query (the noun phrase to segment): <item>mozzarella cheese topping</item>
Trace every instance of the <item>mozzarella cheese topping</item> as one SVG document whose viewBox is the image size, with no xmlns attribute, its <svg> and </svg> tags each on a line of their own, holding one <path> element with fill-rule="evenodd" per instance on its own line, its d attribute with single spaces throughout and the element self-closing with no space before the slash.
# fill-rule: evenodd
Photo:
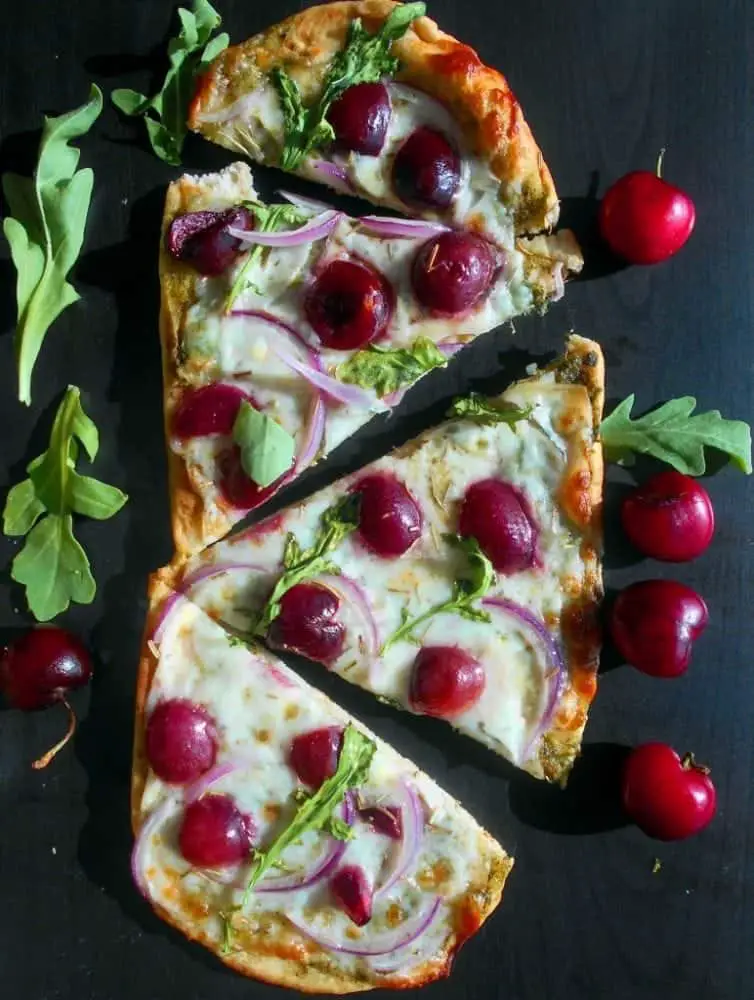
<svg viewBox="0 0 754 1000">
<path fill-rule="evenodd" d="M 408 488 L 421 510 L 424 522 L 421 538 L 399 559 L 379 558 L 365 548 L 354 531 L 328 558 L 365 593 L 382 643 L 402 624 L 402 614 L 413 618 L 450 598 L 454 580 L 463 575 L 464 556 L 448 545 L 442 535 L 458 532 L 458 507 L 470 483 L 496 476 L 518 488 L 527 499 L 539 529 L 540 566 L 498 578 L 487 596 L 506 598 L 533 613 L 559 642 L 563 610 L 583 592 L 587 570 L 580 540 L 556 500 L 572 450 L 578 454 L 592 442 L 592 428 L 560 420 L 573 393 L 586 393 L 582 387 L 555 384 L 549 374 L 534 382 L 517 387 L 505 398 L 533 407 L 532 418 L 510 425 L 484 426 L 457 420 L 424 435 L 408 454 L 388 456 L 263 524 L 220 543 L 188 564 L 187 575 L 207 563 L 256 565 L 260 571 L 238 569 L 210 578 L 193 588 L 190 595 L 214 615 L 246 630 L 269 593 L 270 581 L 281 572 L 286 533 L 293 533 L 303 549 L 314 543 L 321 513 L 345 494 L 367 472 L 389 472 Z M 545 736 L 541 724 L 555 696 L 563 705 L 569 697 L 569 681 L 559 676 L 539 637 L 515 616 L 490 607 L 490 623 L 468 620 L 452 612 L 434 616 L 415 633 L 420 645 L 456 645 L 474 655 L 485 667 L 486 690 L 474 706 L 452 719 L 453 725 L 534 774 L 541 774 L 539 755 Z M 348 680 L 406 708 L 417 645 L 409 640 L 397 641 L 376 657 L 366 654 L 368 637 L 362 616 L 344 599 L 337 615 L 347 628 L 347 647 L 335 663 L 327 665 Z"/>
<path fill-rule="evenodd" d="M 408 785 L 421 803 L 423 828 L 419 849 L 405 875 L 383 893 L 376 893 L 372 919 L 359 929 L 329 895 L 326 879 L 302 889 L 268 891 L 281 872 L 270 869 L 234 920 L 234 947 L 289 957 L 324 970 L 336 966 L 361 979 L 407 973 L 418 967 L 444 963 L 453 946 L 458 908 L 471 901 L 481 904 L 505 855 L 462 808 L 419 771 L 377 739 L 367 783 L 357 790 L 360 802 L 384 806 L 401 802 L 400 785 Z M 297 778 L 287 759 L 295 736 L 329 725 L 346 726 L 348 716 L 265 651 L 252 651 L 237 642 L 192 603 L 180 600 L 166 618 L 158 647 L 151 646 L 159 660 L 147 701 L 145 717 L 164 699 L 182 698 L 201 706 L 213 717 L 220 738 L 217 763 L 235 766 L 210 786 L 211 793 L 231 796 L 238 808 L 253 819 L 255 848 L 264 851 L 296 813 Z M 149 823 L 135 851 L 136 874 L 154 902 L 219 949 L 224 934 L 223 915 L 240 906 L 252 861 L 229 871 L 194 870 L 179 852 L 178 835 L 184 808 L 184 789 L 163 782 L 149 771 L 140 806 L 142 822 Z M 359 865 L 376 891 L 393 867 L 400 844 L 357 819 L 339 865 Z M 384 936 L 399 938 L 402 924 L 407 926 L 432 904 L 437 912 L 424 933 L 397 953 L 367 957 L 321 948 L 314 939 L 323 934 L 350 949 L 375 950 Z M 283 854 L 287 874 L 311 871 L 332 841 L 328 833 L 308 831 Z"/>
</svg>

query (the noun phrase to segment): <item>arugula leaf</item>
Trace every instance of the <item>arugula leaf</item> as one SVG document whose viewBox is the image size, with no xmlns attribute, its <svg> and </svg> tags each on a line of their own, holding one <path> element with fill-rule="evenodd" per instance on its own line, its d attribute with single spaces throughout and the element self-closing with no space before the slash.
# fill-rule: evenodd
<svg viewBox="0 0 754 1000">
<path fill-rule="evenodd" d="M 689 396 L 671 400 L 642 417 L 631 419 L 631 412 L 636 397 L 632 394 L 617 406 L 601 424 L 600 435 L 608 460 L 630 464 L 634 451 L 649 455 L 669 464 L 681 473 L 694 476 L 702 475 L 706 468 L 704 448 L 710 447 L 728 454 L 735 465 L 747 474 L 752 473 L 751 444 L 751 431 L 749 425 L 743 421 L 723 419 L 718 409 L 692 415 L 696 405 L 696 398 Z"/>
<path fill-rule="evenodd" d="M 89 167 L 78 171 L 79 151 L 68 142 L 86 134 L 102 110 L 102 93 L 92 84 L 89 100 L 82 106 L 56 118 L 45 118 L 34 179 L 7 172 L 2 177 L 3 190 L 11 212 L 2 224 L 17 274 L 17 323 L 15 344 L 18 369 L 19 401 L 30 405 L 32 372 L 48 328 L 65 309 L 79 299 L 78 293 L 66 279 L 81 250 L 93 186 L 93 172 Z"/>
<path fill-rule="evenodd" d="M 38 621 L 47 621 L 66 609 L 71 601 L 87 605 L 94 599 L 96 587 L 86 554 L 74 535 L 72 517 L 74 513 L 103 520 L 113 516 L 126 502 L 127 496 L 118 489 L 78 473 L 75 468 L 80 444 L 91 462 L 95 460 L 99 445 L 97 428 L 81 408 L 79 388 L 69 386 L 56 414 L 47 451 L 27 465 L 29 478 L 14 486 L 8 493 L 3 514 L 3 531 L 10 536 L 27 535 L 24 544 L 13 560 L 11 577 L 25 586 L 30 609 Z"/>
<path fill-rule="evenodd" d="M 399 67 L 399 60 L 389 54 L 392 43 L 402 37 L 412 22 L 425 13 L 426 6 L 422 1 L 396 6 L 382 26 L 373 36 L 364 29 L 360 18 L 355 18 L 349 26 L 345 47 L 334 56 L 324 81 L 322 92 L 316 103 L 310 107 L 305 107 L 297 84 L 281 67 L 274 67 L 271 77 L 280 97 L 284 119 L 285 141 L 279 165 L 286 170 L 295 170 L 310 152 L 334 139 L 334 132 L 326 116 L 331 105 L 350 86 L 394 76 Z"/>
<path fill-rule="evenodd" d="M 241 404 L 233 428 L 233 440 L 239 446 L 241 454 L 241 463 L 246 473 L 252 481 L 262 488 L 269 486 L 291 467 L 295 452 L 295 442 L 292 436 L 270 417 L 254 408 L 251 404 L 244 400 Z"/>
<path fill-rule="evenodd" d="M 420 376 L 434 368 L 447 365 L 447 359 L 430 339 L 423 337 L 416 339 L 410 347 L 392 349 L 371 345 L 357 352 L 350 358 L 339 366 L 336 373 L 338 378 L 345 382 L 359 385 L 365 388 L 374 388 L 380 398 L 416 381 Z"/>
<path fill-rule="evenodd" d="M 513 404 L 500 402 L 472 392 L 469 396 L 455 399 L 447 413 L 447 417 L 455 417 L 471 421 L 478 424 L 489 426 L 501 423 L 505 423 L 511 426 L 518 422 L 529 418 L 531 414 L 531 409 L 519 407 Z"/>
<path fill-rule="evenodd" d="M 308 216 L 292 205 L 265 205 L 253 202 L 245 202 L 244 206 L 254 215 L 257 230 L 261 232 L 271 232 L 276 231 L 286 226 L 298 226 L 307 221 Z M 230 312 L 236 299 L 249 287 L 254 287 L 250 278 L 250 273 L 260 259 L 265 248 L 260 245 L 256 245 L 250 251 L 243 265 L 239 270 L 232 287 L 226 299 L 224 309 L 226 313 Z"/>
<path fill-rule="evenodd" d="M 334 828 L 341 829 L 338 825 L 333 826 L 333 813 L 343 800 L 350 789 L 359 787 L 367 781 L 373 757 L 376 751 L 376 744 L 349 723 L 345 729 L 336 771 L 313 794 L 303 797 L 292 820 L 265 851 L 255 851 L 252 870 L 240 905 L 224 915 L 225 925 L 225 944 L 229 947 L 232 935 L 231 922 L 233 913 L 246 908 L 256 885 L 267 871 L 278 864 L 284 851 L 306 832 Z"/>
<path fill-rule="evenodd" d="M 288 534 L 283 557 L 284 572 L 276 583 L 268 600 L 260 611 L 253 630 L 254 635 L 265 636 L 271 623 L 280 613 L 280 601 L 283 595 L 296 584 L 323 573 L 339 574 L 340 569 L 326 558 L 358 525 L 360 497 L 355 493 L 344 497 L 323 512 L 320 518 L 320 527 L 312 547 L 303 551 L 294 535 Z"/>
<path fill-rule="evenodd" d="M 439 614 L 454 613 L 473 621 L 488 622 L 492 619 L 488 612 L 475 608 L 473 602 L 483 598 L 494 583 L 495 577 L 493 566 L 474 538 L 465 538 L 449 534 L 443 536 L 445 541 L 462 552 L 468 560 L 467 575 L 454 580 L 451 596 L 448 600 L 433 606 L 418 616 L 412 619 L 404 607 L 402 614 L 402 622 L 398 628 L 384 643 L 381 650 L 381 655 L 397 641 L 417 641 L 414 634 L 417 627 Z"/>
<path fill-rule="evenodd" d="M 193 95 L 194 80 L 228 46 L 229 36 L 224 33 L 211 37 L 221 24 L 221 17 L 207 0 L 194 0 L 192 12 L 178 7 L 181 29 L 178 35 L 170 40 L 167 50 L 169 65 L 161 90 L 151 98 L 129 88 L 116 89 L 111 95 L 112 103 L 127 116 L 144 117 L 150 144 L 158 157 L 173 166 L 180 166 L 182 149 L 188 131 L 187 126 L 188 108 Z"/>
</svg>

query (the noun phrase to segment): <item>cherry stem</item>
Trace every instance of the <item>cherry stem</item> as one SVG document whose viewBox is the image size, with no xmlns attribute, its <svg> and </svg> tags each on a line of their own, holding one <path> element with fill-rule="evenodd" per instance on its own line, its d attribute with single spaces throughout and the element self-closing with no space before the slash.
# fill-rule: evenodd
<svg viewBox="0 0 754 1000">
<path fill-rule="evenodd" d="M 75 713 L 67 700 L 63 697 L 60 699 L 68 711 L 69 715 L 69 721 L 67 730 L 63 738 L 38 759 L 32 762 L 32 768 L 36 770 L 44 769 L 50 763 L 60 750 L 62 750 L 75 734 L 77 726 L 77 721 Z"/>
<path fill-rule="evenodd" d="M 662 175 L 662 169 L 664 157 L 666 151 L 666 147 L 662 147 L 659 153 L 656 166 L 656 174 L 659 179 Z"/>
<path fill-rule="evenodd" d="M 687 752 L 681 759 L 681 763 L 683 770 L 689 770 L 693 769 L 701 772 L 705 774 L 710 774 L 710 768 L 704 765 L 698 764 L 695 759 L 693 752 Z"/>
</svg>

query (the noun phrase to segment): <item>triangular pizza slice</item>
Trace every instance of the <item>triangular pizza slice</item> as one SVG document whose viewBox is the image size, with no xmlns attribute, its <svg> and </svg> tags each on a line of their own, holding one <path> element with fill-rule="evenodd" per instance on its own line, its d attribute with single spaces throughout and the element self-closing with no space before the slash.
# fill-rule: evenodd
<svg viewBox="0 0 754 1000">
<path fill-rule="evenodd" d="M 464 344 L 514 316 L 545 305 L 562 291 L 563 276 L 582 264 L 578 249 L 567 234 L 530 241 L 525 249 L 500 247 L 480 235 L 412 220 L 359 219 L 294 196 L 276 205 L 263 204 L 256 195 L 248 166 L 237 162 L 219 173 L 198 177 L 184 176 L 168 189 L 160 261 L 166 434 L 169 448 L 173 533 L 178 552 L 194 552 L 226 534 L 232 525 L 310 464 L 325 455 L 377 413 L 390 409 L 407 389 L 432 368 L 445 364 Z"/>
<path fill-rule="evenodd" d="M 389 0 L 346 0 L 307 8 L 219 55 L 199 81 L 190 115 L 189 126 L 211 140 L 262 163 L 274 165 L 400 211 L 483 232 L 504 246 L 512 246 L 512 235 L 537 233 L 553 226 L 558 218 L 558 201 L 549 170 L 504 76 L 484 63 L 472 49 L 444 32 L 424 12 L 424 3 L 397 4 Z"/>
<path fill-rule="evenodd" d="M 455 401 L 453 419 L 305 500 L 163 572 L 163 579 L 244 637 L 262 638 L 273 647 L 300 653 L 397 706 L 443 719 L 537 777 L 563 781 L 579 751 L 588 709 L 596 688 L 599 647 L 597 609 L 601 594 L 602 457 L 599 433 L 604 391 L 603 357 L 596 343 L 571 335 L 564 357 L 492 399 L 472 397 Z"/>
<path fill-rule="evenodd" d="M 348 993 L 379 987 L 403 988 L 421 985 L 448 974 L 455 953 L 497 906 L 512 860 L 460 805 L 417 768 L 261 648 L 252 650 L 221 628 L 197 606 L 155 580 L 150 591 L 150 611 L 140 665 L 132 793 L 133 824 L 136 837 L 131 864 L 136 884 L 163 918 L 245 975 L 309 992 Z"/>
</svg>

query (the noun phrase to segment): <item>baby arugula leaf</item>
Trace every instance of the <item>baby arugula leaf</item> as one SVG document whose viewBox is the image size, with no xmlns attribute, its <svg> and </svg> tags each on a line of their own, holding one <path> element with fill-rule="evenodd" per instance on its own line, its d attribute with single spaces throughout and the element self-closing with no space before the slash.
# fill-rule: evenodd
<svg viewBox="0 0 754 1000">
<path fill-rule="evenodd" d="M 27 536 L 24 545 L 13 560 L 12 578 L 25 586 L 29 606 L 37 621 L 47 621 L 68 608 L 70 601 L 88 605 L 93 599 L 96 589 L 86 554 L 74 536 L 72 514 L 79 514 L 101 520 L 111 517 L 126 503 L 127 496 L 118 489 L 78 473 L 75 467 L 81 445 L 90 461 L 95 459 L 99 446 L 98 429 L 82 409 L 78 387 L 69 386 L 56 414 L 47 451 L 32 461 L 27 467 L 28 477 L 9 491 L 3 515 L 3 531 L 10 536 Z"/>
<path fill-rule="evenodd" d="M 519 421 L 527 419 L 531 416 L 531 410 L 522 408 L 512 404 L 500 402 L 472 392 L 469 396 L 455 399 L 448 411 L 447 416 L 468 420 L 481 425 L 489 426 L 501 423 L 512 425 Z"/>
<path fill-rule="evenodd" d="M 439 614 L 453 613 L 472 621 L 488 622 L 492 619 L 489 613 L 473 606 L 474 602 L 483 598 L 494 583 L 495 577 L 493 566 L 488 558 L 482 551 L 476 539 L 447 534 L 443 536 L 445 541 L 465 555 L 468 562 L 466 574 L 454 580 L 450 599 L 433 606 L 413 619 L 404 607 L 401 616 L 401 624 L 395 632 L 387 638 L 381 649 L 381 655 L 397 641 L 417 641 L 414 634 L 417 627 Z"/>
<path fill-rule="evenodd" d="M 3 190 L 11 213 L 4 219 L 3 228 L 17 273 L 17 309 L 16 348 L 19 401 L 30 405 L 32 372 L 47 331 L 63 310 L 78 300 L 80 296 L 66 279 L 81 250 L 93 186 L 93 171 L 87 168 L 78 171 L 79 150 L 69 145 L 70 141 L 87 133 L 102 110 L 102 93 L 92 84 L 89 100 L 82 106 L 56 118 L 45 118 L 34 179 L 11 173 L 2 175 Z"/>
<path fill-rule="evenodd" d="M 321 513 L 318 533 L 311 548 L 302 550 L 295 536 L 291 533 L 287 538 L 283 558 L 284 571 L 276 583 L 265 605 L 259 612 L 254 629 L 254 635 L 264 636 L 273 620 L 279 615 L 281 609 L 280 602 L 284 594 L 296 584 L 324 573 L 340 574 L 340 568 L 328 560 L 327 556 L 358 526 L 359 504 L 359 494 L 348 494 Z"/>
<path fill-rule="evenodd" d="M 432 341 L 427 338 L 421 337 L 415 340 L 409 348 L 398 348 L 392 349 L 371 345 L 357 352 L 337 369 L 337 377 L 346 383 L 353 383 L 366 388 L 373 388 L 380 398 L 416 381 L 420 376 L 433 369 L 447 364 L 447 359 Z"/>
<path fill-rule="evenodd" d="M 750 426 L 743 421 L 723 419 L 718 410 L 695 414 L 696 398 L 689 396 L 671 400 L 639 418 L 630 418 L 636 396 L 632 394 L 619 404 L 601 424 L 600 435 L 608 460 L 628 464 L 633 461 L 633 453 L 647 454 L 669 464 L 684 475 L 701 476 L 706 470 L 704 447 L 710 447 L 729 455 L 735 465 L 747 474 L 752 473 L 751 442 Z"/>
<path fill-rule="evenodd" d="M 288 470 L 293 463 L 295 451 L 295 442 L 292 436 L 286 431 L 272 418 L 257 410 L 248 401 L 242 401 L 233 429 L 233 439 L 240 449 L 242 467 L 251 480 L 263 489 L 269 486 Z"/>
<path fill-rule="evenodd" d="M 274 67 L 271 77 L 280 97 L 284 121 L 285 141 L 279 165 L 286 170 L 295 170 L 313 150 L 333 140 L 334 132 L 326 117 L 329 108 L 348 87 L 361 83 L 378 81 L 383 78 L 395 76 L 400 62 L 390 54 L 392 43 L 402 37 L 412 22 L 425 13 L 426 5 L 422 2 L 397 5 L 374 36 L 363 27 L 360 17 L 350 22 L 345 47 L 334 56 L 324 80 L 322 92 L 315 104 L 305 108 L 297 82 L 281 67 Z"/>
<path fill-rule="evenodd" d="M 144 118 L 151 146 L 156 155 L 174 167 L 180 165 L 182 149 L 187 133 L 188 108 L 193 95 L 194 81 L 227 46 L 229 39 L 227 34 L 212 35 L 221 24 L 221 17 L 207 0 L 194 0 L 192 11 L 177 8 L 182 30 L 168 44 L 169 67 L 160 92 L 151 98 L 129 88 L 116 89 L 111 96 L 114 105 L 125 115 Z"/>
<path fill-rule="evenodd" d="M 266 205 L 254 202 L 245 202 L 244 206 L 254 215 L 256 228 L 260 232 L 274 232 L 285 226 L 300 226 L 310 217 L 291 204 Z M 229 314 L 236 300 L 247 288 L 254 287 L 251 278 L 254 266 L 261 258 L 265 248 L 258 244 L 252 248 L 238 272 L 225 302 L 224 311 Z"/>
<path fill-rule="evenodd" d="M 341 804 L 349 790 L 361 787 L 368 779 L 372 760 L 376 751 L 376 744 L 349 723 L 346 727 L 335 773 L 324 781 L 317 791 L 297 796 L 298 807 L 291 821 L 265 851 L 254 850 L 252 868 L 240 905 L 223 914 L 225 929 L 225 950 L 229 949 L 232 938 L 232 917 L 234 913 L 245 909 L 258 882 L 269 869 L 278 865 L 285 850 L 308 831 L 326 830 L 331 833 L 335 830 L 339 839 L 346 839 L 346 829 L 350 837 L 350 829 L 333 815 L 336 808 Z"/>
</svg>

